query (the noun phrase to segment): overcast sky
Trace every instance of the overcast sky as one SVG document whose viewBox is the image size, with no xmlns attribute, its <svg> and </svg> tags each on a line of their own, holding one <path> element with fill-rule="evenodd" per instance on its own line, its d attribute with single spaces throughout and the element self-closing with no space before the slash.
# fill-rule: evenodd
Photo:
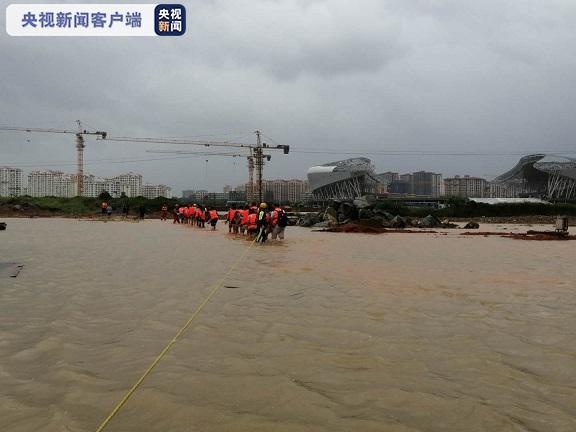
<svg viewBox="0 0 576 432">
<path fill-rule="evenodd" d="M 177 38 L 15 38 L 5 34 L 5 7 L 12 2 L 2 0 L 0 47 L 0 125 L 73 128 L 75 119 L 83 120 L 86 128 L 105 130 L 114 135 L 256 141 L 252 132 L 258 128 L 277 143 L 291 145 L 291 155 L 275 154 L 265 171 L 265 178 L 304 178 L 309 166 L 351 157 L 337 152 L 405 150 L 431 152 L 576 152 L 574 141 L 576 134 L 576 0 L 211 0 L 187 2 L 188 22 L 187 35 Z M 166 156 L 145 153 L 153 149 L 179 149 L 183 147 L 146 144 L 105 143 L 87 138 L 86 171 L 104 177 L 131 170 L 142 173 L 146 182 L 169 184 L 177 195 L 183 189 L 209 189 L 217 192 L 225 184 L 241 184 L 247 177 L 246 161 L 233 158 L 197 158 L 117 164 L 88 162 L 106 159 L 143 159 Z M 74 136 L 0 132 L 0 165 L 28 165 L 25 170 L 37 168 L 74 172 Z M 470 174 L 492 178 L 514 165 L 519 156 L 460 157 L 454 156 L 399 156 L 369 155 L 379 172 L 429 170 L 449 175 Z M 326 153 L 301 153 L 297 152 L 323 149 Z"/>
</svg>

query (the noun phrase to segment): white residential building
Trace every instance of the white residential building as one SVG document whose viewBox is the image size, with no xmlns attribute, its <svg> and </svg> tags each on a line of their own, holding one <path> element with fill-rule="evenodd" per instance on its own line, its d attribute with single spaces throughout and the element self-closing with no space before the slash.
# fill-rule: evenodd
<svg viewBox="0 0 576 432">
<path fill-rule="evenodd" d="M 142 196 L 142 190 L 141 192 L 142 184 L 142 175 L 140 174 L 130 172 L 130 173 L 123 174 L 113 178 L 113 180 L 119 183 L 128 197 L 133 197 Z"/>
<path fill-rule="evenodd" d="M 10 197 L 19 196 L 23 193 L 22 174 L 22 170 L 18 168 L 6 167 L 0 167 L 0 197 Z"/>
<path fill-rule="evenodd" d="M 151 185 L 147 184 L 142 186 L 142 196 L 148 199 L 153 199 L 161 197 L 168 198 L 172 198 L 172 193 L 171 188 L 165 185 Z"/>
<path fill-rule="evenodd" d="M 142 196 L 142 174 L 129 173 L 110 178 L 99 178 L 89 174 L 84 177 L 83 196 L 88 197 L 98 197 L 103 191 L 107 191 L 114 199 L 123 195 L 130 197 Z M 35 197 L 53 196 L 60 197 L 73 197 L 77 195 L 76 175 L 66 174 L 60 171 L 33 171 L 28 176 L 28 194 Z"/>
<path fill-rule="evenodd" d="M 48 171 L 32 171 L 28 176 L 28 194 L 33 197 L 44 197 L 48 196 L 61 197 L 75 197 L 77 188 L 75 176 L 64 173 L 60 171 L 46 170 Z"/>
<path fill-rule="evenodd" d="M 294 179 L 287 180 L 279 179 L 274 180 L 262 180 L 262 195 L 264 200 L 270 200 L 281 203 L 292 203 L 302 201 L 302 195 L 307 193 L 309 190 L 308 182 L 304 180 Z M 241 187 L 236 188 L 236 190 L 249 190 L 249 185 L 246 184 Z M 254 188 L 255 200 L 258 196 L 258 189 L 255 183 Z"/>
</svg>

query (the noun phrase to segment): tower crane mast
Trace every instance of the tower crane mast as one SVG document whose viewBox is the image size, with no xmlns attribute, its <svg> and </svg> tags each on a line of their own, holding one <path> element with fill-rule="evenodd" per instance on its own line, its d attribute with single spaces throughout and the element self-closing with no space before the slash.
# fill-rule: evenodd
<svg viewBox="0 0 576 432">
<path fill-rule="evenodd" d="M 251 151 L 250 154 L 239 154 L 223 152 L 205 152 L 183 151 L 159 150 L 147 150 L 147 153 L 174 154 L 178 154 L 182 155 L 193 154 L 205 156 L 213 156 L 236 157 L 242 157 L 247 159 L 248 165 L 248 171 L 249 177 L 246 193 L 247 197 L 247 201 L 252 201 L 255 199 L 254 194 L 254 169 L 255 165 L 254 158 Z M 269 161 L 271 160 L 271 155 L 266 154 L 262 154 L 262 158 Z"/>
</svg>

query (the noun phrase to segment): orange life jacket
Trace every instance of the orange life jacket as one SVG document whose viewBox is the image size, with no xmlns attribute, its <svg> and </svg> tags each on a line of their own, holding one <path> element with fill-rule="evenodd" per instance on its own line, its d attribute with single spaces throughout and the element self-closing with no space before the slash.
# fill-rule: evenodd
<svg viewBox="0 0 576 432">
<path fill-rule="evenodd" d="M 210 210 L 209 213 L 210 219 L 213 220 L 218 219 L 218 214 L 216 210 Z"/>
<path fill-rule="evenodd" d="M 253 213 L 251 213 L 248 217 L 248 228 L 256 228 L 257 216 L 257 214 Z"/>
<path fill-rule="evenodd" d="M 201 220 L 204 221 L 205 219 L 205 214 L 203 210 L 202 209 L 198 209 L 196 213 L 196 217 Z"/>
<path fill-rule="evenodd" d="M 231 222 L 234 220 L 237 210 L 233 209 L 229 209 L 228 216 L 228 221 Z"/>
<path fill-rule="evenodd" d="M 248 224 L 249 216 L 249 210 L 241 210 L 242 214 L 242 222 L 241 220 L 242 225 L 244 225 Z"/>
</svg>

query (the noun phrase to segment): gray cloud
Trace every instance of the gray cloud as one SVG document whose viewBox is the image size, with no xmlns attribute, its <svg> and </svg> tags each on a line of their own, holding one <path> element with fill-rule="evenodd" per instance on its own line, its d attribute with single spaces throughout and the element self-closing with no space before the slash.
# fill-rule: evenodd
<svg viewBox="0 0 576 432">
<path fill-rule="evenodd" d="M 375 73 L 388 63 L 404 55 L 407 47 L 403 47 L 399 39 L 399 28 L 374 1 L 366 1 L 362 7 L 352 7 L 350 2 L 337 1 L 293 2 L 255 2 L 244 0 L 233 3 L 224 1 L 216 2 L 216 15 L 213 8 L 202 12 L 193 34 L 198 37 L 210 34 L 200 51 L 201 57 L 214 65 L 254 66 L 262 69 L 281 79 L 294 79 L 303 74 L 314 74 L 324 77 L 358 73 Z M 374 14 L 366 14 L 366 8 L 379 11 Z M 224 21 L 226 31 L 219 31 Z"/>
</svg>

